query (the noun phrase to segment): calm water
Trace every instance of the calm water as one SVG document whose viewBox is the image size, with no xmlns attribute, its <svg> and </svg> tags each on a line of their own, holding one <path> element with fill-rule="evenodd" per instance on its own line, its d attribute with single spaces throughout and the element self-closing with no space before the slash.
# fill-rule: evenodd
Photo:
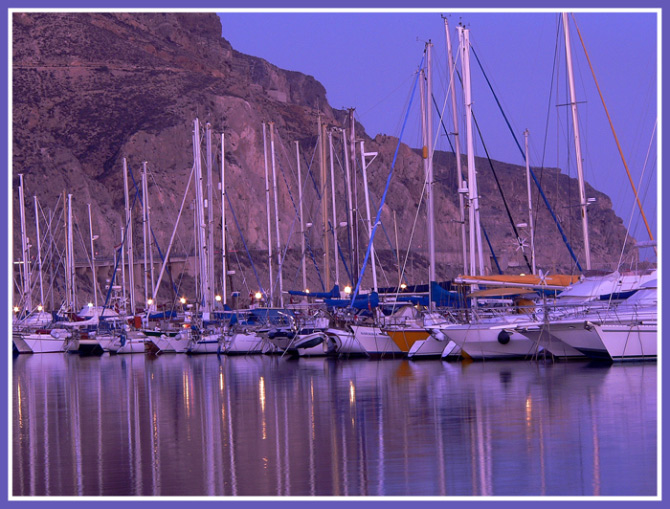
<svg viewBox="0 0 670 509">
<path fill-rule="evenodd" d="M 310 496 L 519 496 L 655 496 L 657 491 L 657 366 L 653 363 L 593 367 L 585 362 L 551 363 L 528 361 L 457 363 L 439 361 L 292 359 L 265 356 L 233 357 L 170 355 L 155 357 L 141 355 L 86 357 L 63 354 L 20 355 L 13 360 L 12 495 L 61 496 Z"/>
</svg>

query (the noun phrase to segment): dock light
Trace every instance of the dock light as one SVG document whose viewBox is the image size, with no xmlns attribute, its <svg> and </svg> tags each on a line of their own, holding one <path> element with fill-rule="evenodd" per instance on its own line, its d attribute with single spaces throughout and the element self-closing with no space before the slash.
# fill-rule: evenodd
<svg viewBox="0 0 670 509">
<path fill-rule="evenodd" d="M 305 290 L 305 293 L 309 294 L 310 292 L 310 291 L 307 287 Z"/>
<path fill-rule="evenodd" d="M 182 297 L 180 298 L 180 302 L 182 305 L 186 304 L 186 298 Z"/>
<path fill-rule="evenodd" d="M 17 306 L 14 306 L 13 309 L 14 313 L 18 313 L 20 310 L 21 309 Z"/>
<path fill-rule="evenodd" d="M 154 302 L 153 299 L 151 299 L 151 298 L 147 300 L 147 305 L 151 306 L 151 304 L 152 306 Z"/>
<path fill-rule="evenodd" d="M 37 308 L 37 310 L 41 312 L 43 310 L 43 306 L 42 305 L 38 305 Z"/>
<path fill-rule="evenodd" d="M 220 295 L 216 295 L 215 298 L 216 301 L 219 302 L 223 299 L 222 298 Z"/>
<path fill-rule="evenodd" d="M 86 305 L 90 308 L 94 307 L 93 306 L 93 303 L 91 302 L 90 302 Z"/>
<path fill-rule="evenodd" d="M 400 288 L 403 290 L 405 290 L 407 287 L 406 283 L 401 283 Z"/>
<path fill-rule="evenodd" d="M 262 295 L 261 292 L 256 292 L 254 296 L 256 300 L 260 300 L 262 299 Z"/>
<path fill-rule="evenodd" d="M 347 295 L 351 294 L 352 289 L 348 284 L 346 287 L 345 285 L 344 291 Z"/>
</svg>

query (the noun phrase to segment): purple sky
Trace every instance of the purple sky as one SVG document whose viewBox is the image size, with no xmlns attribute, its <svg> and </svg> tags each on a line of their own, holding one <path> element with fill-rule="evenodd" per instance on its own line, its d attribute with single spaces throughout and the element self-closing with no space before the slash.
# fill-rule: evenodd
<svg viewBox="0 0 670 509">
<path fill-rule="evenodd" d="M 326 87 L 329 104 L 336 108 L 356 107 L 357 117 L 371 137 L 378 133 L 399 136 L 415 73 L 428 40 L 433 42 L 433 88 L 438 105 L 443 106 L 448 81 L 443 15 L 448 18 L 453 46 L 459 45 L 455 27 L 460 22 L 470 29 L 470 41 L 522 147 L 524 129 L 530 129 L 531 166 L 559 167 L 573 178 L 577 175 L 569 112 L 563 31 L 558 32 L 558 12 L 437 12 L 427 13 L 220 13 L 224 36 L 237 51 L 264 58 L 279 67 L 312 75 Z M 580 30 L 626 160 L 655 238 L 657 207 L 657 158 L 654 127 L 657 117 L 657 14 L 653 12 L 576 12 L 574 17 Z M 634 196 L 574 24 L 571 17 L 571 37 L 585 174 L 588 183 L 611 197 L 616 212 L 628 226 L 632 214 L 631 231 L 638 240 L 648 240 L 645 226 L 635 206 Z M 491 158 L 517 164 L 525 164 L 476 60 L 472 54 L 473 107 Z M 419 146 L 420 126 L 417 98 L 402 140 L 412 146 Z M 444 136 L 438 137 L 436 149 L 451 150 Z M 640 250 L 644 258 L 655 259 L 651 248 Z M 476 139 L 476 155 L 485 156 L 480 139 Z M 450 101 L 444 117 L 451 125 Z"/>
</svg>

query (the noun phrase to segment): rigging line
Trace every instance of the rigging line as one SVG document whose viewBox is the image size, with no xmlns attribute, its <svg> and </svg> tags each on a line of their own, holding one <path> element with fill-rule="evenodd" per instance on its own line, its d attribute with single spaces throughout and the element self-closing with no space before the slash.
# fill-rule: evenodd
<svg viewBox="0 0 670 509">
<path fill-rule="evenodd" d="M 579 271 L 582 272 L 582 268 L 554 212 L 550 205 L 548 200 L 542 189 L 532 168 L 528 168 L 532 177 L 553 219 L 558 228 L 564 242 Z M 472 48 L 473 53 L 491 90 L 498 105 L 502 115 L 523 158 L 525 159 L 525 155 L 507 117 L 502 108 L 496 94 L 495 94 L 478 58 L 476 51 Z"/>
<path fill-rule="evenodd" d="M 552 95 L 555 72 L 557 68 L 560 34 L 560 24 L 557 24 L 554 56 L 554 60 L 552 66 L 552 72 L 550 80 L 550 88 L 548 96 L 545 129 L 543 143 L 543 148 L 540 167 L 541 171 L 540 180 L 540 184 L 543 180 L 544 176 L 544 167 L 548 143 L 549 125 L 552 99 Z M 533 227 L 536 228 L 539 214 L 535 214 Z M 532 202 L 537 203 L 537 194 L 536 193 Z"/>
<path fill-rule="evenodd" d="M 640 177 L 638 185 L 641 185 L 646 170 L 647 164 L 653 143 L 656 131 L 657 126 L 657 122 L 656 120 L 653 130 L 649 145 Z M 627 229 L 619 260 L 618 266 L 621 266 L 624 255 L 624 249 L 629 236 L 634 214 L 634 207 L 631 211 Z"/>
<path fill-rule="evenodd" d="M 417 207 L 414 219 L 410 233 L 410 237 L 408 241 L 408 245 L 401 271 L 398 283 L 398 288 L 396 292 L 396 298 L 399 296 L 400 285 L 404 278 L 407 265 L 411 251 L 410 246 L 411 246 L 416 229 L 420 209 L 422 204 L 426 189 L 426 182 L 424 179 L 424 183 L 420 197 Z"/>
<path fill-rule="evenodd" d="M 486 146 L 484 142 L 482 133 L 479 126 L 477 119 L 473 111 L 473 119 L 479 135 L 482 146 L 486 154 L 489 165 L 492 172 L 505 207 L 505 209 L 518 243 L 521 245 L 521 240 L 506 199 L 496 172 Z M 532 267 L 525 252 L 522 252 L 528 268 L 532 273 Z"/>
<path fill-rule="evenodd" d="M 435 106 L 436 112 L 440 114 L 440 124 L 444 131 L 450 147 L 452 153 L 455 153 L 455 150 L 450 138 L 449 139 L 449 134 L 443 120 L 443 111 L 440 111 L 438 104 L 436 101 L 434 94 L 431 94 L 434 106 Z M 436 133 L 435 139 L 437 139 L 437 135 Z M 435 144 L 434 142 L 433 146 L 434 148 Z M 433 149 L 433 153 L 436 151 Z"/>
<path fill-rule="evenodd" d="M 311 247 L 311 244 L 306 230 L 302 233 L 305 239 L 307 248 L 308 249 L 318 277 L 320 283 L 323 291 L 326 291 L 325 285 L 321 275 L 317 261 L 314 253 Z M 318 196 L 318 190 L 311 170 L 313 165 L 316 153 L 316 149 L 318 142 L 318 136 L 317 139 L 317 143 L 312 154 L 312 158 L 307 166 L 307 177 L 310 177 L 315 187 Z M 306 178 L 303 184 L 302 195 L 303 201 L 305 196 L 304 190 L 307 183 L 308 179 Z M 304 256 L 304 252 L 302 255 Z"/>
<path fill-rule="evenodd" d="M 628 165 L 626 161 L 610 115 L 601 90 L 592 64 L 582 36 L 573 13 L 572 18 L 576 29 L 592 74 L 602 103 L 620 155 L 636 199 L 637 204 L 640 211 L 648 233 L 650 240 L 654 240 L 654 238 L 645 214 L 635 185 L 632 178 Z M 657 252 L 656 246 L 654 247 L 655 254 Z"/>
<path fill-rule="evenodd" d="M 130 209 L 134 208 L 134 204 L 137 199 L 141 205 L 143 205 L 142 198 L 140 191 L 134 178 L 132 167 L 128 164 L 128 171 L 136 191 L 134 200 L 132 205 Z M 164 262 L 165 258 L 159 245 L 152 227 L 150 231 L 152 237 L 154 241 L 154 245 L 158 251 L 160 259 Z M 174 282 L 170 270 L 166 265 L 166 272 L 169 278 L 172 283 L 173 289 L 175 293 L 175 298 L 177 295 L 177 289 L 174 285 Z"/>
<path fill-rule="evenodd" d="M 494 259 L 494 261 L 498 269 L 499 274 L 503 274 L 503 272 L 498 262 L 497 258 L 493 249 L 485 228 L 482 225 L 482 232 L 483 232 Z"/>
<path fill-rule="evenodd" d="M 294 208 L 295 214 L 287 243 L 287 250 L 294 228 L 295 222 L 299 217 L 299 212 L 289 186 L 281 161 L 278 161 L 282 176 Z M 352 277 L 343 254 L 338 242 L 338 251 L 346 272 L 351 281 Z M 289 169 L 294 170 L 290 164 L 290 160 L 286 154 L 286 150 L 281 138 L 278 133 L 279 142 L 284 152 L 286 158 L 289 162 Z M 334 229 L 329 218 L 328 223 L 330 229 L 330 233 L 333 233 Z M 286 253 L 286 249 L 282 258 L 282 264 Z"/>
<path fill-rule="evenodd" d="M 371 232 L 364 260 L 361 269 L 355 290 L 352 294 L 351 306 L 353 307 L 355 300 L 361 285 L 365 269 L 368 262 L 372 245 L 377 229 L 379 223 L 382 210 L 394 171 L 395 165 L 400 147 L 402 136 L 406 126 L 414 96 L 417 87 L 420 74 L 417 72 L 410 99 L 396 147 L 383 195 L 376 216 L 374 225 Z M 422 57 L 419 68 L 423 66 L 424 57 Z"/>
<path fill-rule="evenodd" d="M 236 215 L 231 201 L 229 197 L 229 193 L 226 193 L 226 197 L 227 201 L 232 213 L 235 224 L 239 233 L 244 246 L 246 252 L 251 264 L 252 269 L 257 281 L 261 293 L 267 298 L 266 293 L 260 281 L 255 265 L 251 256 L 242 232 Z"/>
</svg>

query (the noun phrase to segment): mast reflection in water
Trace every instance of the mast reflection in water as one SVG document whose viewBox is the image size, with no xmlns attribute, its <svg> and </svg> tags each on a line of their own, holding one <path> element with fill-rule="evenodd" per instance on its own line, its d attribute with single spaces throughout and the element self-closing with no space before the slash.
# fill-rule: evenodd
<svg viewBox="0 0 670 509">
<path fill-rule="evenodd" d="M 13 496 L 402 496 L 655 496 L 657 492 L 657 369 L 655 363 L 594 366 L 582 362 L 548 363 L 534 361 L 451 363 L 441 361 L 297 359 L 262 356 L 232 357 L 174 355 L 79 357 L 70 354 L 20 355 L 13 360 L 13 397 L 12 476 Z"/>
</svg>

